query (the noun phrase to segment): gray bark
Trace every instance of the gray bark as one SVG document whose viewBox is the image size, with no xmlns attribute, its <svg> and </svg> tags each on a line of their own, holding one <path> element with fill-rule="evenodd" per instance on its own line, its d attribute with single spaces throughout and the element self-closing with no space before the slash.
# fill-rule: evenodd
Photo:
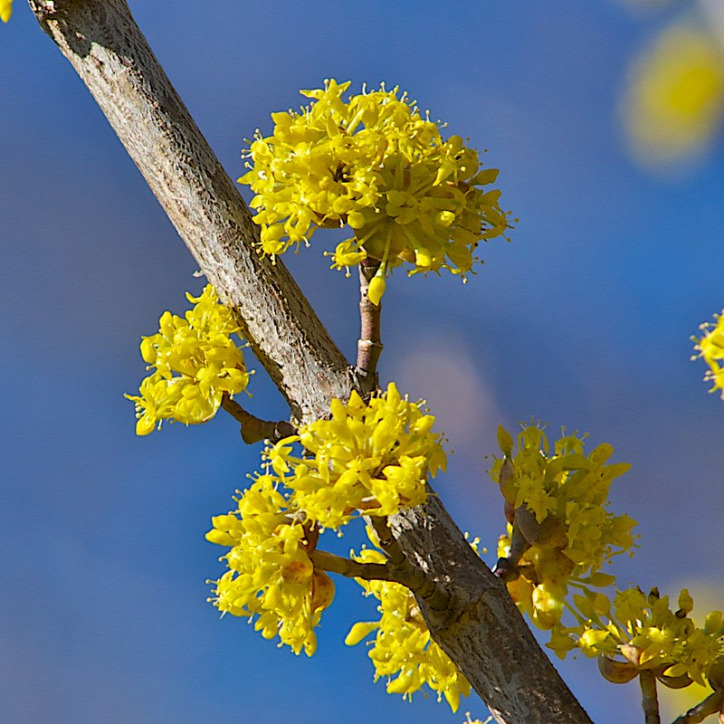
<svg viewBox="0 0 724 724">
<path fill-rule="evenodd" d="M 235 311 L 258 358 L 288 400 L 295 420 L 310 421 L 326 414 L 333 397 L 347 398 L 353 381 L 347 363 L 282 263 L 261 258 L 252 246 L 257 233 L 239 192 L 222 168 L 139 31 L 124 0 L 28 0 L 44 31 L 52 38 L 86 84 L 194 257 L 225 303 Z M 390 521 L 392 534 L 407 560 L 437 584 L 433 595 L 417 597 L 434 638 L 459 666 L 499 722 L 508 724 L 567 723 L 590 721 L 532 636 L 502 584 L 476 556 L 435 494 L 425 506 L 396 516 Z"/>
</svg>

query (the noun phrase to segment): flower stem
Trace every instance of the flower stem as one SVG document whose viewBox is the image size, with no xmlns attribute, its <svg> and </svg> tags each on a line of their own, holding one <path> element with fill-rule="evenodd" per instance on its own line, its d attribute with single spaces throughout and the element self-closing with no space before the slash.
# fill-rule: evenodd
<svg viewBox="0 0 724 724">
<path fill-rule="evenodd" d="M 241 424 L 241 434 L 243 441 L 247 444 L 252 444 L 264 439 L 270 439 L 275 442 L 296 432 L 293 426 L 286 420 L 276 422 L 262 420 L 244 410 L 239 403 L 224 394 L 221 402 L 222 408 Z"/>
<path fill-rule="evenodd" d="M 380 335 L 381 321 L 381 304 L 375 305 L 368 299 L 368 288 L 380 265 L 380 260 L 369 258 L 362 261 L 359 268 L 360 280 L 360 313 L 361 327 L 355 372 L 357 382 L 364 395 L 368 394 L 378 387 L 377 365 L 383 348 Z"/>
</svg>

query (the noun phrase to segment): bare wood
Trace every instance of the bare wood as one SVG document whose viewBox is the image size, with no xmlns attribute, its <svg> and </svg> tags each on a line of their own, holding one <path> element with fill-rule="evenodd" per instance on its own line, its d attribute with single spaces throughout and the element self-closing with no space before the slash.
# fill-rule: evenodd
<svg viewBox="0 0 724 724">
<path fill-rule="evenodd" d="M 179 233 L 224 302 L 234 310 L 255 353 L 288 400 L 295 420 L 310 421 L 326 414 L 332 397 L 347 398 L 352 382 L 346 362 L 283 265 L 260 258 L 253 247 L 257 234 L 241 196 L 218 162 L 139 31 L 124 0 L 28 0 L 41 25 L 83 79 Z M 416 595 L 433 636 L 464 672 L 498 721 L 505 724 L 584 723 L 591 721 L 555 671 L 516 610 L 503 585 L 475 555 L 434 493 L 426 506 L 393 517 L 389 529 L 410 565 L 419 569 L 433 583 L 429 597 L 422 591 Z"/>
</svg>

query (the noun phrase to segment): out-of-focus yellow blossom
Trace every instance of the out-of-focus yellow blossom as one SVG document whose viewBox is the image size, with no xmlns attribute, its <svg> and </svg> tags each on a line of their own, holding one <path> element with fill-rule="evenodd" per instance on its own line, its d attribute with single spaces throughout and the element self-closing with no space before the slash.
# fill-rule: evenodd
<svg viewBox="0 0 724 724">
<path fill-rule="evenodd" d="M 228 309 L 221 304 L 212 286 L 208 285 L 197 299 L 187 293 L 187 299 L 195 305 L 181 318 L 167 311 L 161 316 L 159 333 L 142 339 L 140 347 L 143 358 L 154 372 L 142 381 L 139 396 L 126 395 L 136 406 L 137 421 L 136 432 L 140 435 L 149 434 L 161 420 L 170 418 L 187 424 L 196 424 L 208 421 L 217 413 L 224 392 L 231 396 L 247 388 L 249 378 L 242 352 L 229 337 L 240 330 Z"/>
<path fill-rule="evenodd" d="M 306 243 L 316 228 L 350 227 L 354 236 L 338 245 L 333 257 L 333 268 L 351 267 L 368 257 L 380 260 L 384 271 L 406 262 L 414 273 L 445 269 L 463 275 L 472 268 L 474 250 L 480 241 L 503 235 L 509 223 L 499 205 L 500 191 L 481 188 L 495 182 L 498 170 L 482 169 L 476 150 L 467 147 L 458 135 L 443 141 L 439 125 L 420 115 L 418 108 L 397 87 L 342 97 L 351 84 L 327 80 L 324 89 L 301 91 L 313 102 L 298 113 L 291 111 L 271 114 L 275 125 L 272 136 L 264 137 L 258 132 L 248 151 L 250 171 L 238 180 L 256 192 L 250 206 L 258 210 L 254 220 L 261 225 L 261 248 L 265 254 L 280 255 L 291 246 Z"/>
<path fill-rule="evenodd" d="M 686 588 L 680 592 L 676 609 L 672 610 L 667 596 L 661 597 L 655 588 L 646 596 L 638 587 L 616 592 L 612 602 L 603 594 L 585 590 L 583 595 L 574 597 L 573 609 L 580 621 L 577 626 L 566 628 L 560 627 L 548 645 L 563 659 L 570 649 L 578 648 L 588 656 L 618 657 L 619 666 L 628 666 L 636 673 L 641 670 L 653 670 L 664 685 L 680 688 L 694 682 L 704 686 L 716 663 L 724 664 L 724 625 L 721 611 L 713 611 L 707 615 L 703 627 L 698 627 L 690 614 L 693 608 L 693 599 Z"/>
<path fill-rule="evenodd" d="M 372 397 L 366 404 L 355 391 L 347 403 L 334 399 L 331 405 L 331 419 L 317 421 L 301 427 L 298 434 L 284 439 L 267 449 L 264 454 L 278 481 L 294 491 L 295 504 L 311 519 L 323 527 L 335 529 L 347 523 L 357 510 L 367 515 L 388 516 L 398 512 L 401 506 L 416 506 L 425 502 L 427 477 L 446 467 L 446 457 L 441 445 L 441 435 L 431 431 L 435 417 L 423 413 L 420 403 L 413 403 L 400 395 L 394 383 L 390 383 L 386 392 Z M 305 458 L 292 455 L 292 445 L 298 441 L 305 448 Z"/>
<path fill-rule="evenodd" d="M 700 338 L 692 338 L 696 343 L 697 357 L 702 357 L 710 368 L 704 379 L 713 382 L 712 392 L 718 389 L 722 390 L 721 396 L 724 400 L 724 367 L 721 362 L 724 358 L 724 311 L 719 315 L 715 315 L 716 323 L 704 323 L 699 327 L 705 334 Z"/>
<path fill-rule="evenodd" d="M 687 158 L 703 150 L 712 137 L 724 115 L 724 54 L 711 34 L 688 22 L 678 22 L 663 32 L 652 47 L 634 64 L 623 108 L 627 129 L 634 149 L 644 160 L 669 162 Z"/>
<path fill-rule="evenodd" d="M 12 14 L 12 0 L 0 0 L 0 19 L 4 22 L 8 22 Z"/>
<path fill-rule="evenodd" d="M 377 632 L 368 653 L 375 669 L 375 682 L 381 677 L 388 677 L 387 692 L 399 694 L 408 699 L 425 685 L 436 692 L 439 700 L 444 696 L 453 712 L 457 711 L 461 696 L 468 696 L 471 688 L 469 682 L 443 650 L 433 641 L 413 596 L 407 588 L 397 583 L 356 579 L 366 592 L 379 600 L 378 610 L 381 614 L 379 621 L 355 623 L 344 641 L 348 645 L 355 645 L 372 633 Z M 386 559 L 379 550 L 364 549 L 354 558 L 364 562 L 383 563 Z"/>
<path fill-rule="evenodd" d="M 324 609 L 331 604 L 334 594 L 334 584 L 324 571 L 315 571 L 310 558 L 309 528 L 300 523 L 300 516 L 275 487 L 275 480 L 270 476 L 262 475 L 239 497 L 236 511 L 212 518 L 213 529 L 206 536 L 210 542 L 232 547 L 222 558 L 230 568 L 216 583 L 214 603 L 221 611 L 237 616 L 256 617 L 255 626 L 267 640 L 279 636 L 281 644 L 289 645 L 297 655 L 303 650 L 310 657 L 316 649 L 316 636 L 314 631 Z"/>
<path fill-rule="evenodd" d="M 610 484 L 614 478 L 624 473 L 630 466 L 625 463 L 606 464 L 614 450 L 610 444 L 599 445 L 588 456 L 584 452 L 584 438 L 575 434 L 562 436 L 555 444 L 551 455 L 547 438 L 540 426 L 528 425 L 517 436 L 517 452 L 513 453 L 513 437 L 501 428 L 498 438 L 505 457 L 495 462 L 490 474 L 499 485 L 509 507 L 514 510 L 514 522 L 528 545 L 517 565 L 520 577 L 508 583 L 509 591 L 521 611 L 529 614 L 536 625 L 548 630 L 560 621 L 570 580 L 596 587 L 610 585 L 615 577 L 601 572 L 602 565 L 616 555 L 632 549 L 634 543 L 633 528 L 636 522 L 625 515 L 616 516 L 607 509 Z M 500 538 L 498 551 L 501 558 L 509 556 L 513 526 L 509 523 L 507 534 Z"/>
</svg>

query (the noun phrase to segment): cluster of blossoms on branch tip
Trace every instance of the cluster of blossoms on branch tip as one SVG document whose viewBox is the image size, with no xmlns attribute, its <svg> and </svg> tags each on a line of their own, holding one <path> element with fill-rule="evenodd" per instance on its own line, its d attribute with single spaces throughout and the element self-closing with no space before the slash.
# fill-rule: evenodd
<svg viewBox="0 0 724 724">
<path fill-rule="evenodd" d="M 237 616 L 256 617 L 255 626 L 267 640 L 279 636 L 281 644 L 289 645 L 297 655 L 302 649 L 310 657 L 316 650 L 315 626 L 320 622 L 322 611 L 331 604 L 334 596 L 334 583 L 324 571 L 315 570 L 309 555 L 315 545 L 315 534 L 311 527 L 303 524 L 304 517 L 294 505 L 275 485 L 276 481 L 271 476 L 261 475 L 237 500 L 237 509 L 230 514 L 212 517 L 213 528 L 206 536 L 210 542 L 232 547 L 222 558 L 230 569 L 216 582 L 214 604 L 222 611 Z"/>
<path fill-rule="evenodd" d="M 269 637 L 278 633 L 282 642 L 290 645 L 297 653 L 303 648 L 309 655 L 314 649 L 313 629 L 331 598 L 326 574 L 315 569 L 310 557 L 322 529 L 338 529 L 359 515 L 388 516 L 397 513 L 402 507 L 418 505 L 425 501 L 427 477 L 446 465 L 439 435 L 431 430 L 435 418 L 422 412 L 421 405 L 403 398 L 392 383 L 387 390 L 366 402 L 354 391 L 347 403 L 337 400 L 332 402 L 331 418 L 303 425 L 296 434 L 267 447 L 262 454 L 265 470 L 238 499 L 236 511 L 212 519 L 213 529 L 207 536 L 209 541 L 232 548 L 223 558 L 230 569 L 216 584 L 216 605 L 223 611 L 242 616 L 260 615 L 256 625 Z M 294 443 L 302 443 L 303 456 L 292 455 Z"/>
<path fill-rule="evenodd" d="M 417 506 L 425 501 L 427 476 L 432 476 L 445 467 L 446 459 L 441 443 L 442 435 L 432 432 L 434 417 L 423 412 L 420 403 L 414 403 L 401 396 L 394 383 L 390 383 L 386 392 L 364 402 L 357 392 L 353 391 L 348 402 L 333 399 L 330 418 L 316 421 L 301 428 L 298 434 L 284 439 L 263 452 L 270 472 L 274 474 L 278 482 L 293 491 L 295 499 L 308 516 L 324 528 L 338 529 L 354 516 L 365 515 L 386 516 L 393 515 L 403 506 Z M 306 455 L 300 458 L 292 454 L 295 441 L 301 443 Z"/>
<path fill-rule="evenodd" d="M 668 596 L 661 596 L 656 588 L 646 595 L 638 586 L 614 593 L 611 599 L 602 593 L 584 589 L 572 600 L 570 609 L 577 620 L 573 626 L 558 625 L 554 628 L 549 646 L 562 659 L 570 650 L 581 650 L 587 657 L 598 657 L 600 671 L 606 679 L 614 683 L 624 683 L 634 678 L 643 670 L 651 670 L 661 683 L 671 688 L 682 688 L 693 683 L 720 689 L 724 687 L 724 625 L 721 611 L 712 611 L 705 618 L 703 627 L 697 627 L 695 620 L 690 616 L 694 603 L 687 589 L 681 590 L 675 610 L 670 606 Z"/>
<path fill-rule="evenodd" d="M 376 305 L 383 294 L 387 271 L 406 262 L 411 268 L 410 273 L 446 270 L 463 275 L 471 270 L 478 242 L 502 235 L 509 226 L 507 215 L 499 207 L 500 191 L 481 188 L 495 182 L 498 170 L 482 169 L 476 150 L 467 147 L 458 135 L 443 141 L 439 125 L 420 115 L 418 108 L 396 87 L 342 97 L 351 84 L 328 80 L 324 88 L 301 92 L 313 102 L 298 113 L 291 111 L 272 114 L 275 129 L 269 138 L 257 133 L 247 153 L 249 170 L 238 182 L 250 185 L 255 194 L 250 206 L 258 211 L 253 219 L 261 226 L 260 245 L 263 253 L 274 256 L 282 254 L 291 246 L 307 242 L 316 228 L 350 227 L 354 236 L 339 244 L 332 256 L 334 268 L 349 268 L 370 257 L 381 264 L 370 290 L 370 298 Z"/>
<path fill-rule="evenodd" d="M 609 488 L 613 479 L 627 471 L 630 465 L 623 463 L 606 464 L 614 449 L 608 444 L 601 444 L 586 456 L 583 438 L 575 434 L 561 436 L 551 452 L 546 434 L 540 427 L 531 424 L 524 427 L 517 437 L 517 452 L 513 454 L 513 438 L 503 427 L 499 428 L 498 439 L 505 458 L 496 461 L 491 472 L 505 500 L 509 531 L 499 539 L 499 554 L 502 559 L 509 557 L 512 547 L 520 556 L 515 563 L 518 576 L 508 582 L 508 589 L 520 610 L 529 614 L 534 623 L 541 628 L 550 629 L 561 620 L 570 581 L 575 581 L 598 587 L 611 584 L 614 577 L 601 571 L 602 565 L 616 555 L 631 550 L 634 544 L 633 529 L 636 523 L 626 515 L 616 516 L 607 509 Z"/>
<path fill-rule="evenodd" d="M 125 395 L 136 404 L 137 421 L 136 432 L 140 435 L 147 435 L 165 418 L 189 424 L 199 424 L 211 419 L 217 412 L 224 394 L 232 396 L 246 389 L 250 376 L 245 366 L 243 353 L 229 336 L 240 331 L 231 313 L 219 300 L 212 286 L 207 285 L 200 297 L 186 296 L 194 305 L 183 318 L 165 311 L 159 321 L 159 333 L 143 338 L 140 347 L 142 356 L 152 373 L 142 380 L 138 396 Z"/>
<path fill-rule="evenodd" d="M 709 367 L 705 380 L 713 382 L 712 392 L 718 389 L 722 391 L 721 395 L 724 400 L 724 366 L 722 362 L 724 358 L 724 311 L 720 314 L 715 316 L 715 323 L 703 323 L 700 328 L 704 333 L 701 338 L 696 337 L 692 338 L 696 344 L 695 348 L 698 353 L 694 358 L 702 357 Z"/>
</svg>

